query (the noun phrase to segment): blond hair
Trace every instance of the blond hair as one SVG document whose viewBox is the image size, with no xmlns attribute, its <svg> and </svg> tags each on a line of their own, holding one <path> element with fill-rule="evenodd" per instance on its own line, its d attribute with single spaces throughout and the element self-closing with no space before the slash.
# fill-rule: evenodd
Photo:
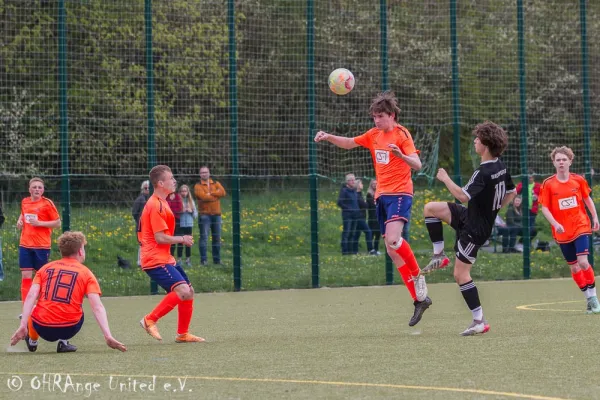
<svg viewBox="0 0 600 400">
<path fill-rule="evenodd" d="M 190 189 L 188 185 L 183 184 L 179 187 L 178 192 L 179 193 L 181 198 L 184 205 L 184 206 L 189 202 L 191 203 L 193 211 L 194 210 L 196 210 L 196 206 L 191 193 Z M 188 195 L 189 196 L 185 197 L 181 194 L 181 192 L 184 187 L 188 190 Z"/>
<path fill-rule="evenodd" d="M 58 246 L 62 256 L 67 257 L 76 255 L 79 251 L 87 242 L 85 236 L 82 232 L 76 231 L 68 231 L 60 235 L 58 239 Z"/>
<path fill-rule="evenodd" d="M 34 178 L 31 178 L 29 182 L 29 186 L 33 185 L 31 184 L 35 182 L 39 182 L 44 186 L 45 186 L 44 182 L 41 178 L 37 177 L 32 177 Z"/>
<path fill-rule="evenodd" d="M 550 155 L 551 160 L 554 161 L 556 154 L 562 154 L 568 157 L 568 158 L 571 162 L 574 158 L 574 154 L 571 148 L 570 148 L 566 146 L 560 146 L 562 147 L 558 147 L 554 148 Z"/>
</svg>

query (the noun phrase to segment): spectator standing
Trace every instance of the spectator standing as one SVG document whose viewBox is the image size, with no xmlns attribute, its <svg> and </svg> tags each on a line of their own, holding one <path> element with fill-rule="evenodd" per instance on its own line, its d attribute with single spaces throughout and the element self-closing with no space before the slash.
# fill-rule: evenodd
<svg viewBox="0 0 600 400">
<path fill-rule="evenodd" d="M 180 220 L 181 214 L 183 210 L 183 205 L 182 200 L 178 192 L 173 192 L 168 195 L 166 199 L 169 206 L 174 215 L 175 219 L 175 229 L 174 236 L 178 236 L 183 235 L 181 232 Z M 170 249 L 171 255 L 175 254 L 176 245 L 172 244 Z M 180 265 L 181 260 L 178 260 L 178 264 Z"/>
<path fill-rule="evenodd" d="M 149 184 L 150 186 L 149 180 L 142 181 L 140 195 L 135 199 L 132 209 L 132 215 L 135 221 L 135 229 L 137 233 L 139 226 L 139 220 L 145 205 L 149 197 Z M 138 246 L 137 266 L 141 266 L 140 257 L 140 247 Z"/>
<path fill-rule="evenodd" d="M 180 231 L 182 235 L 186 235 L 193 236 L 192 233 L 194 222 L 194 220 L 198 218 L 198 212 L 194 200 L 191 195 L 189 187 L 186 185 L 181 185 L 179 189 L 179 194 L 182 200 L 183 209 L 180 218 Z M 180 264 L 184 247 L 185 247 L 185 251 L 186 259 L 185 263 L 187 267 L 191 267 L 191 247 L 184 246 L 181 244 L 177 244 L 177 256 Z"/>
<path fill-rule="evenodd" d="M 221 244 L 221 230 L 222 222 L 220 201 L 226 194 L 226 192 L 221 184 L 210 176 L 210 169 L 206 166 L 202 166 L 199 171 L 200 177 L 200 181 L 194 185 L 194 193 L 198 201 L 198 205 L 200 236 L 199 246 L 200 250 L 201 265 L 206 265 L 208 259 L 207 255 L 208 235 L 210 230 L 212 236 L 212 255 L 214 264 L 221 264 L 220 252 Z"/>
<path fill-rule="evenodd" d="M 355 183 L 356 179 L 354 174 L 347 174 L 345 178 L 345 184 L 341 187 L 338 198 L 337 205 L 341 208 L 342 214 L 342 221 L 343 225 L 342 229 L 341 244 L 342 255 L 356 254 L 354 242 L 355 232 L 357 228 L 359 213 L 358 195 L 355 188 Z"/>
<path fill-rule="evenodd" d="M 357 199 L 359 207 L 357 225 L 352 243 L 354 247 L 353 250 L 354 253 L 358 253 L 358 249 L 359 239 L 362 232 L 364 232 L 366 242 L 367 250 L 369 254 L 373 255 L 373 244 L 372 233 L 367 223 L 367 213 L 368 205 L 363 196 L 362 191 L 364 187 L 362 182 L 359 178 L 355 183 L 355 186 L 357 194 Z"/>
<path fill-rule="evenodd" d="M 2 239 L 0 236 L 0 281 L 3 281 L 4 277 L 3 265 L 2 248 Z M 1 203 L 0 206 L 0 228 L 1 228 L 5 220 L 4 214 L 3 213 Z"/>
<path fill-rule="evenodd" d="M 371 180 L 369 187 L 367 191 L 366 200 L 367 204 L 368 224 L 370 230 L 371 230 L 373 238 L 373 255 L 380 255 L 379 248 L 379 241 L 381 237 L 381 234 L 377 217 L 376 212 L 376 207 L 375 196 L 377 185 L 377 180 Z"/>
<path fill-rule="evenodd" d="M 530 219 L 530 227 L 534 227 L 536 218 L 539 210 L 539 198 L 541 187 L 540 183 L 535 182 L 534 171 L 529 168 L 528 173 L 529 182 L 528 180 L 528 201 L 527 214 Z M 518 183 L 516 187 L 517 194 L 521 196 L 523 188 L 523 183 Z"/>
</svg>

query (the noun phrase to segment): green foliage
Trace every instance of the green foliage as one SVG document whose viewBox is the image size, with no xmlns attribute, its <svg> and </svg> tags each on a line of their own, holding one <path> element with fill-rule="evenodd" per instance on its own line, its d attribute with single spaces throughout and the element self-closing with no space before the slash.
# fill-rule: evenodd
<svg viewBox="0 0 600 400">
<path fill-rule="evenodd" d="M 148 116 L 146 25 L 143 0 L 100 2 L 67 2 L 68 110 L 71 172 L 78 175 L 141 176 L 147 172 Z M 230 174 L 229 122 L 229 47 L 226 3 L 209 0 L 153 2 L 152 27 L 153 96 L 158 160 L 171 166 L 180 174 L 194 174 L 200 163 L 210 163 L 217 174 Z M 242 176 L 299 176 L 308 173 L 308 122 L 307 109 L 308 73 L 306 4 L 290 1 L 254 0 L 236 3 L 236 24 L 239 166 Z M 0 80 L 7 83 L 0 88 L 0 129 L 8 135 L 0 135 L 0 168 L 6 175 L 59 175 L 57 3 L 0 1 L 0 22 L 3 34 L 0 50 Z M 401 121 L 424 143 L 422 156 L 435 162 L 437 147 L 428 145 L 432 132 L 440 136 L 439 163 L 447 168 L 453 161 L 451 141 L 453 120 L 449 13 L 445 1 L 387 1 L 389 85 L 398 94 L 402 110 Z M 557 1 L 525 3 L 526 76 L 529 164 L 545 175 L 551 172 L 545 153 L 555 145 L 566 143 L 581 149 L 583 124 L 581 53 L 578 8 Z M 355 0 L 315 2 L 315 49 L 316 115 L 318 127 L 342 135 L 357 135 L 372 126 L 367 113 L 370 98 L 383 87 L 379 11 L 378 4 Z M 458 2 L 458 42 L 462 147 L 468 146 L 472 125 L 489 118 L 507 127 L 512 139 L 506 157 L 512 170 L 519 171 L 519 85 L 516 8 L 513 0 Z M 600 41 L 594 39 L 600 31 L 600 3 L 588 2 L 587 11 L 592 127 L 598 126 L 600 70 L 594 56 L 600 52 Z M 336 179 L 351 167 L 360 177 L 373 175 L 368 154 L 353 155 L 321 151 L 319 173 Z M 343 66 L 353 70 L 358 83 L 352 95 L 343 98 L 332 95 L 324 83 L 331 69 Z M 598 149 L 597 134 L 593 131 L 592 149 Z M 576 158 L 576 170 L 582 172 L 582 157 Z M 470 158 L 463 156 L 463 167 L 469 171 Z"/>
<path fill-rule="evenodd" d="M 309 206 L 307 191 L 275 190 L 266 191 L 247 191 L 243 193 L 240 236 L 242 247 L 242 290 L 298 288 L 311 288 L 311 242 Z M 89 206 L 80 205 L 73 208 L 71 219 L 72 229 L 84 232 L 88 239 L 86 264 L 93 270 L 100 282 L 105 296 L 148 294 L 149 289 L 148 276 L 136 267 L 137 243 L 129 207 Z M 385 256 L 370 256 L 366 254 L 364 235 L 360 239 L 360 256 L 340 256 L 341 219 L 339 209 L 336 204 L 338 189 L 324 184 L 319 194 L 319 229 L 320 277 L 321 286 L 335 287 L 385 284 Z M 193 267 L 186 270 L 197 292 L 233 291 L 231 210 L 230 197 L 226 197 L 223 206 L 222 265 L 200 266 L 197 244 L 192 248 Z M 15 299 L 19 297 L 20 277 L 18 266 L 18 233 L 14 228 L 18 210 L 14 205 L 5 209 L 7 220 L 2 231 L 5 281 L 0 284 L 0 300 Z M 522 256 L 518 254 L 489 253 L 481 249 L 472 273 L 475 280 L 497 280 L 522 279 Z M 424 265 L 429 260 L 431 246 L 422 214 L 424 204 L 430 201 L 449 200 L 447 192 L 436 189 L 418 189 L 415 197 L 410 232 L 410 242 L 420 264 Z M 557 246 L 553 246 L 550 253 L 532 252 L 532 278 L 546 278 L 571 276 Z M 453 282 L 452 270 L 444 270 L 427 277 L 429 282 Z M 551 241 L 548 224 L 540 216 L 536 221 L 540 231 L 538 239 Z M 120 269 L 117 264 L 117 254 L 132 263 L 132 269 Z M 446 246 L 449 251 L 453 244 L 454 232 L 446 226 Z M 58 259 L 58 250 L 53 246 L 51 259 Z M 401 282 L 394 268 L 394 282 Z M 197 243 L 198 228 L 194 227 L 193 232 Z M 54 230 L 53 242 L 60 233 Z M 382 242 L 379 249 L 384 253 L 384 247 Z"/>
</svg>

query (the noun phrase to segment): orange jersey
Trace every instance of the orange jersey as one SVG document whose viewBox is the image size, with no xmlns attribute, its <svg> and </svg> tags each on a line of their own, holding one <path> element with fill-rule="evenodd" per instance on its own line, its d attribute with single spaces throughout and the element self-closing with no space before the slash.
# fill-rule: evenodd
<svg viewBox="0 0 600 400">
<path fill-rule="evenodd" d="M 95 276 L 86 266 L 71 258 L 63 258 L 44 265 L 36 274 L 32 284 L 40 284 L 40 292 L 37 304 L 33 310 L 31 317 L 37 323 L 44 326 L 58 327 L 75 325 L 81 318 L 83 314 L 82 307 L 84 296 L 91 293 L 102 294 Z"/>
<path fill-rule="evenodd" d="M 420 152 L 416 149 L 411 135 L 407 129 L 397 124 L 391 132 L 385 132 L 377 128 L 373 128 L 361 135 L 354 138 L 355 143 L 370 150 L 374 165 L 377 182 L 377 186 L 375 198 L 377 198 L 381 195 L 397 195 L 404 194 L 413 195 L 413 190 L 412 173 L 411 168 L 405 161 L 398 157 L 394 156 L 388 146 L 390 144 L 394 144 L 398 146 L 404 155 L 409 155 Z"/>
<path fill-rule="evenodd" d="M 163 232 L 168 235 L 173 235 L 175 227 L 175 217 L 166 200 L 163 200 L 154 194 L 148 200 L 140 217 L 140 222 L 138 228 L 138 238 L 141 248 L 141 261 L 142 269 L 148 269 L 167 264 L 175 265 L 175 259 L 170 253 L 171 244 L 158 244 L 155 239 L 155 233 L 159 232 Z"/>
<path fill-rule="evenodd" d="M 27 248 L 51 249 L 51 237 L 52 229 L 47 227 L 33 226 L 29 222 L 34 219 L 40 221 L 54 221 L 60 218 L 57 210 L 54 204 L 50 199 L 43 197 L 34 203 L 30 197 L 22 199 L 21 206 L 21 217 L 23 222 L 23 226 L 19 245 Z"/>
<path fill-rule="evenodd" d="M 541 187 L 539 199 L 539 203 L 549 210 L 556 221 L 564 227 L 565 233 L 557 233 L 552 226 L 552 233 L 557 243 L 568 243 L 585 234 L 591 234 L 591 223 L 586 211 L 583 200 L 590 196 L 591 190 L 585 179 L 581 176 L 571 173 L 567 182 L 560 182 L 555 174 L 544 181 Z"/>
</svg>

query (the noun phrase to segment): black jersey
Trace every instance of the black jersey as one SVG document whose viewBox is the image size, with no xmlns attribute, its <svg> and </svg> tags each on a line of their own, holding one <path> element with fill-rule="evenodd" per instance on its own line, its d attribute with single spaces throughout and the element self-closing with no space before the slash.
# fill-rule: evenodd
<svg viewBox="0 0 600 400">
<path fill-rule="evenodd" d="M 481 245 L 490 237 L 494 224 L 497 215 L 502 206 L 502 202 L 506 194 L 516 190 L 511 177 L 504 163 L 496 157 L 496 159 L 482 162 L 478 168 L 473 174 L 468 182 L 462 189 L 469 199 L 467 213 L 468 219 L 464 228 L 468 234 L 472 236 L 473 243 Z"/>
</svg>

